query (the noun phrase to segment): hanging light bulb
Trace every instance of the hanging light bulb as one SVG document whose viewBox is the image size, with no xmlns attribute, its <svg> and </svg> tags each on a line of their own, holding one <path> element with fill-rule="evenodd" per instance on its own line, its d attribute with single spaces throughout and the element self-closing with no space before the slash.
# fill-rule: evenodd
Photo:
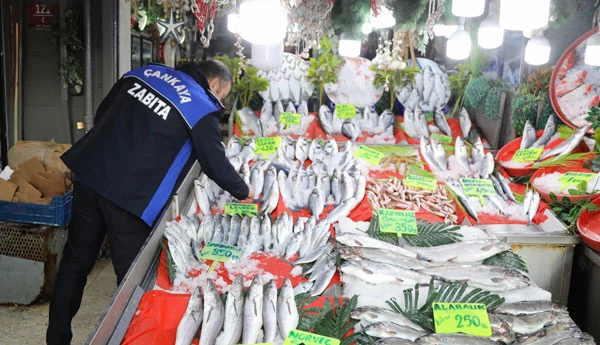
<svg viewBox="0 0 600 345">
<path fill-rule="evenodd" d="M 366 35 L 369 35 L 373 30 L 373 28 L 371 24 L 367 22 L 366 22 L 362 25 L 361 30 L 361 32 Z"/>
<path fill-rule="evenodd" d="M 240 17 L 238 13 L 229 13 L 227 17 L 227 28 L 230 32 L 235 34 L 238 33 L 239 23 L 239 19 Z"/>
<path fill-rule="evenodd" d="M 498 16 L 495 13 L 491 12 L 480 24 L 478 31 L 478 45 L 485 49 L 493 49 L 497 48 L 502 45 L 503 41 L 504 33 L 504 29 L 499 26 Z"/>
<path fill-rule="evenodd" d="M 549 40 L 542 34 L 530 39 L 527 43 L 525 50 L 525 62 L 531 65 L 543 65 L 549 61 L 550 53 L 551 48 Z"/>
<path fill-rule="evenodd" d="M 452 14 L 456 16 L 463 17 L 476 17 L 480 16 L 484 13 L 485 5 L 485 0 L 452 0 Z"/>
<path fill-rule="evenodd" d="M 526 1 L 522 1 L 521 7 L 521 11 L 525 14 L 526 18 L 523 23 L 523 30 L 533 30 L 537 29 L 542 28 L 548 24 L 548 20 L 550 15 L 550 0 L 528 0 Z"/>
<path fill-rule="evenodd" d="M 468 58 L 470 54 L 471 46 L 471 39 L 468 33 L 465 31 L 463 26 L 459 26 L 458 30 L 451 35 L 448 40 L 446 46 L 446 54 L 448 58 L 455 60 L 462 60 Z"/>
<path fill-rule="evenodd" d="M 448 24 L 438 23 L 433 26 L 434 35 L 437 37 L 444 37 L 449 38 L 451 34 L 458 30 L 458 25 L 454 24 Z"/>
<path fill-rule="evenodd" d="M 373 12 L 371 12 L 370 23 L 372 27 L 378 29 L 382 29 L 392 27 L 396 24 L 396 21 L 391 10 L 385 6 L 381 6 L 381 10 L 379 15 L 375 16 Z"/>
<path fill-rule="evenodd" d="M 275 69 L 282 65 L 283 59 L 283 42 L 279 42 L 274 44 L 262 44 L 252 43 L 251 48 L 251 64 L 256 67 L 264 71 Z"/>
<path fill-rule="evenodd" d="M 252 43 L 263 44 L 272 44 L 283 41 L 287 30 L 287 14 L 280 5 L 279 0 L 244 0 L 240 6 L 240 14 L 238 31 L 242 38 Z"/>
<path fill-rule="evenodd" d="M 500 26 L 506 30 L 522 30 L 526 19 L 526 12 L 522 10 L 523 6 L 526 1 L 518 0 L 500 0 L 500 9 L 499 20 Z"/>
<path fill-rule="evenodd" d="M 587 65 L 600 66 L 600 31 L 599 31 L 587 39 L 584 61 Z"/>
<path fill-rule="evenodd" d="M 361 47 L 361 41 L 342 38 L 341 38 L 339 42 L 339 55 L 346 57 L 357 57 L 360 55 Z"/>
</svg>

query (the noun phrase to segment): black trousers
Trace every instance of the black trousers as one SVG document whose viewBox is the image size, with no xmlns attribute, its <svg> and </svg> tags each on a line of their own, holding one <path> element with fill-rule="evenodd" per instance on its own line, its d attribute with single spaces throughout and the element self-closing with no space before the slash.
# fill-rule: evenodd
<svg viewBox="0 0 600 345">
<path fill-rule="evenodd" d="M 70 344 L 72 338 L 71 321 L 79 309 L 88 275 L 92 269 L 96 260 L 105 235 L 107 235 L 109 241 L 113 266 L 117 277 L 117 285 L 121 282 L 146 239 L 151 229 L 143 220 L 120 208 L 100 195 L 94 190 L 79 182 L 75 182 L 73 194 L 72 215 L 67 239 L 50 303 L 49 316 L 49 322 L 46 339 L 48 345 L 65 345 Z"/>
</svg>

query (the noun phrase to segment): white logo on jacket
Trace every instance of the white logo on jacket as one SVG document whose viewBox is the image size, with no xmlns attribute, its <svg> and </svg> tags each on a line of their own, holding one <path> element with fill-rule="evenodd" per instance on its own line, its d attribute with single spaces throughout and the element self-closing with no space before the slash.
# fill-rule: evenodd
<svg viewBox="0 0 600 345">
<path fill-rule="evenodd" d="M 166 120 L 171 110 L 171 107 L 156 96 L 156 95 L 144 88 L 138 83 L 134 82 L 133 87 L 126 92 L 131 95 L 136 99 L 146 106 L 152 110 L 159 116 Z"/>
<path fill-rule="evenodd" d="M 146 69 L 143 74 L 147 77 L 154 77 L 164 81 L 175 89 L 178 94 L 180 98 L 180 104 L 186 103 L 191 101 L 191 95 L 186 85 L 184 84 L 178 79 L 171 75 L 167 73 L 161 74 L 161 71 L 154 71 L 151 69 Z"/>
</svg>

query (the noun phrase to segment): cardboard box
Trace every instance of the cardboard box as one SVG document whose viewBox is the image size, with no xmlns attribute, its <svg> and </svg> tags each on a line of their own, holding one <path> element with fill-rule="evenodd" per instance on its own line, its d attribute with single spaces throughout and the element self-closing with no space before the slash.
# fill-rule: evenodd
<svg viewBox="0 0 600 345">
<path fill-rule="evenodd" d="M 52 140 L 48 142 L 34 141 L 18 141 L 8 152 L 8 163 L 13 169 L 22 163 L 34 157 L 36 157 L 47 167 L 55 168 L 62 172 L 68 172 L 69 170 L 59 157 L 70 148 L 71 144 L 62 144 L 56 143 Z"/>
<path fill-rule="evenodd" d="M 0 200 L 5 201 L 10 201 L 14 198 L 12 197 L 14 196 L 18 186 L 10 181 L 6 181 L 2 179 L 0 179 Z"/>
</svg>

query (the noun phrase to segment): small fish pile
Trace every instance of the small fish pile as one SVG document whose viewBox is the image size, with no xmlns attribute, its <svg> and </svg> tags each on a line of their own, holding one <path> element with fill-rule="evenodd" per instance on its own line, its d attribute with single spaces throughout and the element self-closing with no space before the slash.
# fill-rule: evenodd
<svg viewBox="0 0 600 345">
<path fill-rule="evenodd" d="M 464 141 L 461 137 L 457 137 L 455 143 L 454 155 L 446 158 L 446 152 L 443 144 L 434 139 L 430 140 L 423 136 L 420 141 L 420 152 L 425 161 L 435 175 L 442 179 L 449 177 L 463 177 L 488 178 L 494 170 L 494 156 L 489 152 L 485 154 L 481 139 L 477 138 L 471 150 L 470 158 Z"/>
<path fill-rule="evenodd" d="M 435 125 L 430 129 L 427 120 L 426 115 L 418 105 L 414 110 L 406 106 L 404 113 L 404 119 L 402 125 L 405 132 L 410 138 L 429 138 L 432 132 L 440 132 L 445 135 L 452 137 L 452 133 L 450 127 L 447 122 L 445 115 L 439 108 L 435 107 L 434 118 Z"/>
<path fill-rule="evenodd" d="M 310 125 L 314 119 L 314 117 L 308 115 L 308 106 L 306 100 L 300 103 L 297 109 L 293 103 L 289 102 L 285 108 L 279 100 L 274 103 L 266 102 L 262 106 L 259 120 L 262 126 L 263 132 L 264 135 L 285 134 L 303 134 Z M 283 112 L 298 114 L 300 115 L 300 124 L 288 125 L 281 122 L 281 115 Z"/>
<path fill-rule="evenodd" d="M 446 105 L 451 95 L 450 87 L 450 83 L 448 75 L 438 64 L 431 60 L 423 58 L 417 58 L 416 62 L 420 72 L 416 73 L 414 77 L 414 82 L 405 84 L 396 91 L 398 101 L 405 106 L 414 108 L 418 105 L 424 109 L 431 110 L 435 107 L 441 107 Z"/>
<path fill-rule="evenodd" d="M 554 116 L 551 116 L 546 124 L 542 135 L 538 139 L 537 137 L 535 129 L 531 123 L 527 121 L 524 129 L 520 149 L 537 148 L 541 147 L 545 148 L 538 160 L 543 160 L 547 158 L 555 156 L 558 157 L 566 155 L 572 152 L 579 146 L 589 128 L 588 124 L 576 130 L 571 137 L 552 149 L 545 147 L 551 143 L 556 131 L 556 125 Z"/>
<path fill-rule="evenodd" d="M 314 85 L 306 79 L 309 63 L 298 56 L 294 54 L 284 53 L 283 61 L 279 68 L 267 71 L 259 70 L 258 77 L 267 79 L 269 83 L 267 90 L 258 92 L 261 97 L 266 101 L 288 100 L 298 103 L 308 100 L 314 91 Z"/>
<path fill-rule="evenodd" d="M 376 209 L 384 208 L 389 210 L 394 208 L 412 210 L 417 212 L 422 209 L 443 218 L 445 223 L 455 223 L 459 220 L 456 214 L 456 206 L 453 201 L 451 196 L 443 185 L 438 184 L 435 191 L 407 187 L 404 180 L 395 178 L 390 180 L 369 181 L 366 188 L 367 192 L 367 196 L 372 207 Z"/>
<path fill-rule="evenodd" d="M 393 138 L 393 128 L 395 117 L 392 111 L 388 109 L 384 110 L 380 115 L 369 107 L 365 107 L 362 112 L 357 110 L 356 117 L 349 119 L 342 119 L 338 117 L 336 109 L 332 112 L 328 106 L 322 105 L 319 110 L 319 119 L 322 127 L 325 132 L 330 135 L 336 135 L 343 134 L 352 141 L 356 141 L 357 138 L 362 135 L 364 131 L 371 135 L 384 134 L 389 138 Z"/>
<path fill-rule="evenodd" d="M 255 201 L 260 201 L 261 206 L 260 211 L 261 214 L 270 214 L 277 207 L 279 200 L 279 187 L 277 181 L 277 171 L 274 165 L 273 165 L 268 161 L 261 161 L 256 162 L 253 166 L 250 172 L 249 183 L 254 187 L 254 195 L 252 196 Z"/>
<path fill-rule="evenodd" d="M 305 161 L 310 160 L 312 168 L 316 173 L 325 172 L 330 175 L 333 173 L 334 167 L 339 167 L 342 171 L 346 171 L 357 164 L 353 156 L 353 146 L 351 142 L 347 142 L 340 148 L 334 138 L 324 141 L 316 139 L 311 141 L 302 137 L 295 141 L 288 136 L 283 138 L 277 152 L 277 158 L 280 163 L 292 168 L 301 166 L 305 166 Z"/>
<path fill-rule="evenodd" d="M 200 345 L 232 345 L 241 343 L 248 344 L 281 341 L 290 331 L 298 326 L 299 316 L 290 279 L 286 279 L 278 293 L 275 281 L 271 280 L 263 286 L 260 276 L 256 274 L 245 295 L 242 276 L 237 276 L 230 288 L 224 304 L 222 298 L 212 280 L 208 280 L 203 296 L 199 285 L 194 291 L 188 303 L 187 309 L 178 326 L 176 336 L 175 345 L 189 345 L 200 328 Z"/>
<path fill-rule="evenodd" d="M 394 167 L 394 171 L 402 175 L 406 173 L 409 164 L 420 164 L 421 162 L 419 158 L 415 156 L 404 156 L 392 154 L 381 159 L 379 166 L 385 169 L 392 166 Z"/>
</svg>

